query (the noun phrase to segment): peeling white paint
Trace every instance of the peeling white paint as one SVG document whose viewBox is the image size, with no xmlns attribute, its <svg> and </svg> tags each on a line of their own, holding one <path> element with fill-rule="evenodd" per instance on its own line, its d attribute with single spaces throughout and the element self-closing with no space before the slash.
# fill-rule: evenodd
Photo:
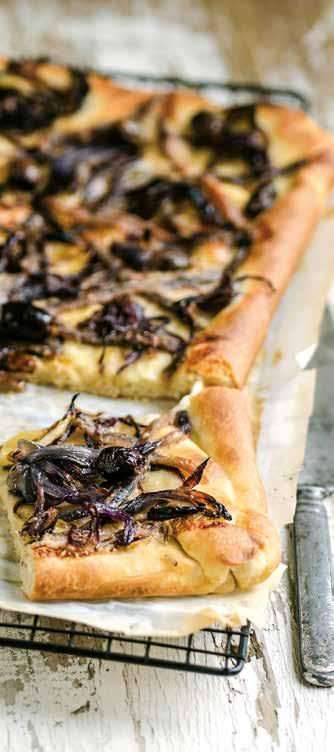
<svg viewBox="0 0 334 752">
<path fill-rule="evenodd" d="M 0 752 L 172 752 L 226 752 L 313 752 L 318 749 L 327 752 L 333 747 L 334 694 L 332 690 L 307 687 L 299 682 L 296 670 L 296 635 L 289 582 L 287 574 L 269 609 L 266 628 L 253 642 L 252 659 L 240 676 L 231 680 L 60 656 L 0 649 Z M 4 54 L 53 54 L 81 64 L 141 71 L 217 78 L 225 76 L 298 86 L 315 96 L 318 111 L 327 123 L 334 123 L 334 107 L 328 94 L 332 91 L 332 73 L 330 66 L 334 42 L 334 18 L 331 3 L 276 2 L 272 0 L 244 3 L 197 0 L 126 0 L 115 3 L 98 0 L 8 0 L 0 6 L 1 49 Z"/>
</svg>

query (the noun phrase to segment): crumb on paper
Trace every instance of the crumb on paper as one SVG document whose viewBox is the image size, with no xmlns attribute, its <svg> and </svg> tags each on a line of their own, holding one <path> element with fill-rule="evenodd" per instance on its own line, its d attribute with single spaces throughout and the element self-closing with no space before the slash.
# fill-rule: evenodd
<svg viewBox="0 0 334 752">
<path fill-rule="evenodd" d="M 274 365 L 278 364 L 282 359 L 283 357 L 283 353 L 281 349 L 279 348 L 280 349 L 276 349 L 273 354 L 272 363 Z"/>
</svg>

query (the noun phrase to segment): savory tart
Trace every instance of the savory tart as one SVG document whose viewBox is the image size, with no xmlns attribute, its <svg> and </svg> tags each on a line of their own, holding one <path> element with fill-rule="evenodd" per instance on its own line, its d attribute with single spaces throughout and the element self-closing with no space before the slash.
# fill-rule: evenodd
<svg viewBox="0 0 334 752">
<path fill-rule="evenodd" d="M 32 600 L 73 599 L 94 599 L 114 597 L 169 596 L 232 592 L 237 587 L 244 590 L 266 579 L 280 562 L 280 549 L 277 534 L 267 515 L 265 494 L 256 469 L 253 438 L 246 397 L 242 391 L 223 387 L 207 387 L 187 400 L 187 404 L 155 418 L 125 416 L 120 418 L 82 412 L 73 401 L 64 417 L 50 428 L 15 437 L 3 445 L 1 452 L 1 496 L 7 512 L 14 542 L 22 563 L 22 580 L 25 594 Z"/>
<path fill-rule="evenodd" d="M 242 386 L 263 340 L 274 310 L 320 218 L 334 174 L 334 139 L 302 112 L 266 103 L 225 108 L 190 91 L 161 92 L 126 88 L 101 75 L 86 73 L 42 60 L 17 62 L 1 59 L 0 74 L 0 377 L 4 388 L 16 388 L 22 379 L 114 396 L 154 397 L 183 395 L 199 376 L 208 384 Z"/>
</svg>

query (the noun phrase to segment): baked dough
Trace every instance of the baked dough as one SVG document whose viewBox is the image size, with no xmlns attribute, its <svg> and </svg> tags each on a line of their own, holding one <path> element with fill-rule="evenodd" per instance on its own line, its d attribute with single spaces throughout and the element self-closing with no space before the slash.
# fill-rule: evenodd
<svg viewBox="0 0 334 752">
<path fill-rule="evenodd" d="M 15 62 L 2 59 L 0 74 L 0 188 L 1 296 L 5 303 L 19 303 L 21 308 L 0 310 L 0 374 L 5 385 L 13 388 L 15 378 L 113 396 L 154 397 L 184 395 L 199 376 L 206 383 L 242 387 L 264 339 L 274 311 L 324 210 L 334 173 L 334 139 L 302 112 L 269 104 L 225 109 L 191 91 L 151 92 L 123 87 L 96 72 L 84 73 L 44 61 Z M 44 324 L 37 321 L 40 308 L 47 314 Z M 114 302 L 118 311 L 109 313 Z"/>
<path fill-rule="evenodd" d="M 169 596 L 232 592 L 237 587 L 244 590 L 264 580 L 274 571 L 280 560 L 280 548 L 276 530 L 268 518 L 265 493 L 256 469 L 253 439 L 246 395 L 238 390 L 221 387 L 208 387 L 189 399 L 186 411 L 177 407 L 169 413 L 153 420 L 141 417 L 139 426 L 128 416 L 123 420 L 104 422 L 101 417 L 84 414 L 73 406 L 63 419 L 49 429 L 18 436 L 4 444 L 1 451 L 1 497 L 6 509 L 14 542 L 22 563 L 23 592 L 32 600 L 95 599 L 115 597 Z M 139 484 L 122 504 L 122 509 L 141 493 L 168 491 L 160 503 L 166 521 L 148 519 L 148 511 L 133 512 L 135 523 L 134 537 L 127 545 L 119 543 L 123 523 L 113 522 L 102 525 L 98 538 L 89 537 L 83 545 L 74 545 L 67 522 L 61 516 L 60 511 L 79 506 L 67 503 L 69 486 L 65 484 L 61 505 L 56 492 L 44 485 L 44 512 L 52 506 L 52 493 L 58 517 L 54 528 L 36 527 L 37 506 L 41 503 L 41 495 L 36 501 L 37 486 L 30 504 L 16 504 L 22 496 L 22 477 L 25 476 L 26 500 L 32 489 L 18 462 L 18 452 L 26 457 L 38 447 L 51 447 L 51 452 L 64 452 L 69 445 L 81 447 L 88 441 L 94 448 L 88 451 L 98 452 L 122 442 L 131 446 L 160 440 L 159 446 L 141 475 Z M 175 493 L 191 474 L 211 455 L 189 498 L 181 506 L 203 502 L 203 492 L 210 495 L 208 505 L 180 518 L 174 510 L 168 520 L 165 507 L 180 506 L 180 498 L 175 503 Z M 35 468 L 57 484 L 55 466 L 72 474 L 74 466 L 59 460 L 52 454 L 49 466 L 35 460 Z M 126 482 L 123 465 L 114 478 L 112 489 L 118 491 Z M 96 478 L 84 487 L 97 496 Z M 21 489 L 20 496 L 8 490 L 7 480 L 10 488 Z M 217 503 L 223 504 L 227 511 L 217 508 Z M 178 467 L 177 473 L 171 471 L 171 466 Z"/>
</svg>

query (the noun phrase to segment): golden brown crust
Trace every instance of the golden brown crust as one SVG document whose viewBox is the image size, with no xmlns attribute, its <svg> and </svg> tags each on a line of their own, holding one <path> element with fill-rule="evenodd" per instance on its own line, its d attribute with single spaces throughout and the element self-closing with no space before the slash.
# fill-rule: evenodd
<svg viewBox="0 0 334 752">
<path fill-rule="evenodd" d="M 146 92 L 138 90 L 131 90 L 119 85 L 111 80 L 100 75 L 92 73 L 88 76 L 89 89 L 89 93 L 83 105 L 77 113 L 65 117 L 59 118 L 55 121 L 54 128 L 56 132 L 68 134 L 91 128 L 95 128 L 103 126 L 122 118 L 128 117 L 135 111 L 137 107 L 143 104 L 152 96 L 151 92 Z"/>
<path fill-rule="evenodd" d="M 182 595 L 207 593 L 210 586 L 199 565 L 184 553 L 175 542 L 163 543 L 150 539 L 133 544 L 125 550 L 96 552 L 88 556 L 68 557 L 60 557 L 49 551 L 44 554 L 35 549 L 33 563 L 34 577 L 31 589 L 26 593 L 31 600 L 82 599 L 99 599 L 115 597 L 137 597 Z"/>
<path fill-rule="evenodd" d="M 43 384 L 51 384 L 60 388 L 67 388 L 73 391 L 85 391 L 95 394 L 113 397 L 123 396 L 146 399 L 153 399 L 162 397 L 178 398 L 190 391 L 197 376 L 183 367 L 179 368 L 174 374 L 170 375 L 164 371 L 169 363 L 169 356 L 164 353 L 155 351 L 143 355 L 140 360 L 122 371 L 118 372 L 123 362 L 123 352 L 121 348 L 111 347 L 106 348 L 104 352 L 104 368 L 99 367 L 102 353 L 102 347 L 88 344 L 83 344 L 69 341 L 60 346 L 57 354 L 47 359 L 41 358 L 35 358 L 35 368 L 27 377 L 32 382 Z M 27 378 L 25 374 L 18 374 L 22 378 Z"/>
<path fill-rule="evenodd" d="M 187 346 L 185 361 L 171 378 L 164 372 L 172 359 L 164 352 L 146 352 L 141 361 L 121 371 L 124 348 L 107 347 L 103 372 L 98 365 L 102 347 L 67 341 L 50 360 L 37 359 L 34 372 L 21 376 L 33 381 L 113 396 L 158 397 L 164 396 L 177 397 L 187 392 L 198 376 L 207 384 L 242 386 L 266 335 L 272 316 L 321 216 L 334 176 L 334 139 L 305 114 L 286 107 L 261 104 L 256 106 L 256 120 L 266 137 L 271 165 L 282 167 L 303 159 L 311 160 L 286 178 L 277 201 L 252 222 L 255 240 L 245 261 L 239 265 L 234 276 L 257 275 L 271 282 L 274 289 L 264 282 L 249 279 L 238 283 L 236 298 L 215 316 Z M 244 186 L 232 185 L 213 174 L 207 148 L 197 148 L 184 136 L 192 117 L 201 110 L 221 111 L 220 105 L 209 101 L 195 92 L 181 90 L 160 94 L 128 88 L 96 73 L 90 73 L 87 78 L 89 90 L 76 112 L 57 118 L 45 127 L 17 138 L 29 147 L 51 144 L 62 136 L 88 131 L 131 116 L 151 99 L 154 103 L 146 121 L 139 126 L 144 132 L 142 154 L 147 178 L 164 177 L 198 179 L 204 192 L 221 211 L 224 218 L 239 230 L 247 229 L 249 221 L 245 214 L 248 193 Z M 92 211 L 75 196 L 60 192 L 46 199 L 47 208 L 64 227 L 84 224 L 83 236 L 107 249 L 114 239 L 121 243 L 142 220 L 135 214 L 122 217 L 128 232 L 123 229 L 118 212 L 107 205 L 104 211 Z M 228 265 L 234 255 L 230 246 L 221 239 L 207 241 L 193 249 L 191 264 L 194 275 L 207 271 L 214 272 Z M 69 85 L 70 73 L 66 67 L 48 63 L 29 63 L 45 83 L 59 90 Z M 27 205 L 0 205 L 0 224 L 12 229 L 25 223 L 31 209 L 28 199 Z M 9 161 L 15 157 L 14 145 L 7 139 L 7 148 Z M 3 57 L 0 67 L 5 68 L 8 61 Z"/>
<path fill-rule="evenodd" d="M 333 151 L 333 136 L 327 131 L 321 128 L 310 116 L 303 112 L 286 106 L 259 102 L 256 106 L 256 122 L 266 133 L 270 153 L 277 165 L 284 165 L 313 154 L 325 151 L 328 147 Z M 179 90 L 171 93 L 166 96 L 165 112 L 168 129 L 176 135 L 180 135 L 194 115 L 201 110 L 221 112 L 223 108 L 215 102 L 206 98 L 195 92 Z"/>
<path fill-rule="evenodd" d="M 174 537 L 163 543 L 152 538 L 132 544 L 126 550 L 94 552 L 87 556 L 67 557 L 58 556 L 51 550 L 35 549 L 31 565 L 34 573 L 33 580 L 26 593 L 31 600 L 90 599 L 194 595 L 232 592 L 236 587 L 247 589 L 263 581 L 274 571 L 280 560 L 280 548 L 277 534 L 273 526 L 265 516 L 252 512 L 250 516 L 243 516 L 239 526 L 222 523 L 202 526 L 192 523 L 175 526 Z"/>
<path fill-rule="evenodd" d="M 196 466 L 211 452 L 213 458 L 208 464 L 197 488 L 211 494 L 226 505 L 233 518 L 232 523 L 221 519 L 204 518 L 200 515 L 170 522 L 169 535 L 165 541 L 151 537 L 137 541 L 124 548 L 75 550 L 57 545 L 53 539 L 47 537 L 39 543 L 24 544 L 19 533 L 19 521 L 13 511 L 13 497 L 3 487 L 2 496 L 11 524 L 13 536 L 24 563 L 24 589 L 29 598 L 38 600 L 106 598 L 111 597 L 167 596 L 230 592 L 236 587 L 247 588 L 267 578 L 279 563 L 280 555 L 277 533 L 267 517 L 264 491 L 256 469 L 253 441 L 246 396 L 236 390 L 214 387 L 205 389 L 191 399 L 189 412 L 194 429 L 192 440 L 181 434 L 177 443 L 164 444 L 162 451 L 167 457 L 176 454 Z M 171 431 L 170 426 L 165 421 L 157 424 L 154 435 L 155 439 Z M 4 466 L 15 443 L 11 442 L 3 447 L 1 461 Z M 197 436 L 201 436 L 201 448 L 196 444 Z"/>
<path fill-rule="evenodd" d="M 257 107 L 257 121 L 267 134 L 270 152 L 277 164 L 281 165 L 316 154 L 321 154 L 328 149 L 333 153 L 333 135 L 322 128 L 308 115 L 301 111 L 282 106 L 269 104 L 262 104 Z"/>
<path fill-rule="evenodd" d="M 189 413 L 193 428 L 193 436 L 196 443 L 204 449 L 214 461 L 223 466 L 237 494 L 238 502 L 238 509 L 243 510 L 252 509 L 265 513 L 267 508 L 265 492 L 257 470 L 254 440 L 247 396 L 245 392 L 223 387 L 213 387 L 205 387 L 191 399 Z"/>
<path fill-rule="evenodd" d="M 267 135 L 270 155 L 277 166 L 283 166 L 300 159 L 311 158 L 311 162 L 298 171 L 290 187 L 273 207 L 262 214 L 257 222 L 256 240 L 245 263 L 238 267 L 238 276 L 250 274 L 267 277 L 275 287 L 275 293 L 257 282 L 248 281 L 243 287 L 245 294 L 239 297 L 216 317 L 194 344 L 188 348 L 187 367 L 210 384 L 227 384 L 241 387 L 246 381 L 248 373 L 262 344 L 274 312 L 308 244 L 325 208 L 328 194 L 334 180 L 334 140 L 332 135 L 323 130 L 308 116 L 301 112 L 286 107 L 265 104 L 257 106 L 257 121 Z M 195 113 L 202 109 L 219 109 L 218 105 L 207 102 L 203 97 L 185 92 L 171 94 L 168 106 L 170 130 L 175 134 L 179 134 Z M 242 215 L 238 207 L 230 200 L 223 183 L 210 175 L 206 175 L 203 180 L 212 199 L 236 225 L 240 226 Z M 190 170 L 193 151 L 183 152 L 184 160 L 183 168 L 185 173 Z"/>
<path fill-rule="evenodd" d="M 230 305 L 222 310 L 188 347 L 185 365 L 170 378 L 163 374 L 168 362 L 165 355 L 154 353 L 146 356 L 140 364 L 131 367 L 118 376 L 119 359 L 114 348 L 108 348 L 103 372 L 99 368 L 100 348 L 74 343 L 66 344 L 63 350 L 73 351 L 73 357 L 69 360 L 67 355 L 61 353 L 48 361 L 37 361 L 35 370 L 28 379 L 43 383 L 48 382 L 75 390 L 86 389 L 99 394 L 156 397 L 166 396 L 177 397 L 185 393 L 197 377 L 201 377 L 206 384 L 228 385 L 240 388 L 246 383 L 249 372 L 268 331 L 271 319 L 305 251 L 326 206 L 328 194 L 334 178 L 334 150 L 328 150 L 313 158 L 312 162 L 300 170 L 294 180 L 294 187 L 280 197 L 273 207 L 260 216 L 256 226 L 256 239 L 247 260 L 238 267 L 238 276 L 255 275 L 266 279 L 272 286 L 260 280 L 246 280 L 239 284 L 240 293 Z M 80 369 L 80 353 L 85 349 L 87 353 L 86 365 Z"/>
<path fill-rule="evenodd" d="M 247 397 L 245 393 L 230 388 L 218 387 L 206 387 L 191 399 L 189 412 L 194 430 L 194 438 L 217 463 L 222 466 L 233 487 L 237 504 L 233 529 L 227 523 L 211 524 L 206 520 L 195 526 L 191 520 L 178 522 L 179 529 L 178 540 L 186 551 L 197 559 L 204 546 L 206 551 L 203 567 L 206 572 L 210 573 L 222 564 L 231 566 L 231 573 L 240 587 L 247 587 L 266 578 L 278 565 L 280 558 L 280 546 L 276 530 L 267 516 L 267 507 L 265 493 L 256 466 L 255 450 Z"/>
<path fill-rule="evenodd" d="M 206 383 L 227 384 L 239 387 L 245 384 L 250 369 L 266 335 L 273 314 L 290 280 L 304 253 L 325 208 L 328 194 L 334 178 L 334 149 L 322 153 L 313 159 L 311 163 L 299 171 L 293 188 L 282 196 L 270 210 L 264 213 L 257 224 L 257 238 L 247 259 L 238 269 L 238 276 L 255 275 L 264 277 L 272 283 L 273 290 L 262 281 L 249 280 L 242 283 L 243 294 L 237 297 L 232 304 L 220 312 L 206 329 L 188 349 L 187 364 L 189 370 L 202 377 Z"/>
</svg>

